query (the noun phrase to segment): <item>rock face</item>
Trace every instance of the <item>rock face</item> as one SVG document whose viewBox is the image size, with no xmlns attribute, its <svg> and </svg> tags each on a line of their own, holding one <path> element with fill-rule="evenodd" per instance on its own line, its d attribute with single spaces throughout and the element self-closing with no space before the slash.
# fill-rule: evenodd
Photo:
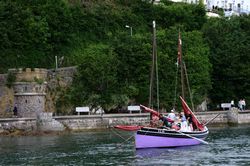
<svg viewBox="0 0 250 166">
<path fill-rule="evenodd" d="M 12 111 L 13 109 L 14 95 L 13 90 L 3 86 L 1 87 L 0 85 L 0 117 L 6 117 L 4 118 L 12 117 L 13 113 Z"/>
<path fill-rule="evenodd" d="M 73 79 L 74 76 L 77 71 L 77 68 L 73 66 L 74 67 L 57 68 L 59 69 L 53 70 L 48 70 L 47 80 L 47 87 L 48 91 L 46 95 L 46 109 L 45 107 L 46 112 L 55 112 L 57 103 L 57 101 L 60 97 L 60 96 L 64 94 L 67 88 L 72 85 Z M 70 108 L 59 108 L 63 110 L 63 112 L 70 112 Z"/>
<path fill-rule="evenodd" d="M 14 95 L 13 90 L 12 88 L 7 88 L 6 84 L 7 82 L 7 74 L 0 74 L 0 117 L 11 117 L 13 113 L 12 114 L 13 107 L 12 109 L 14 99 Z"/>
</svg>

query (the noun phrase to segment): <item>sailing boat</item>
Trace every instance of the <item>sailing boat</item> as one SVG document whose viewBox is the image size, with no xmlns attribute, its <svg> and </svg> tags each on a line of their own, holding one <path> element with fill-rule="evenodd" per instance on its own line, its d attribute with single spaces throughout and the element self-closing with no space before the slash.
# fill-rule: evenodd
<svg viewBox="0 0 250 166">
<path fill-rule="evenodd" d="M 143 127 L 137 131 L 135 137 L 135 143 L 136 149 L 145 148 L 173 147 L 186 146 L 202 144 L 208 144 L 204 139 L 206 138 L 209 132 L 206 126 L 204 126 L 200 123 L 186 103 L 183 99 L 184 98 L 180 97 L 184 111 L 184 113 L 188 115 L 189 114 L 192 116 L 193 120 L 193 126 L 197 128 L 196 130 L 192 131 L 187 131 L 183 132 L 179 130 L 167 128 L 162 127 L 164 128 Z M 160 116 L 158 112 L 151 109 L 142 105 L 141 104 L 141 108 L 146 111 L 155 114 L 156 116 Z"/>
<path fill-rule="evenodd" d="M 181 69 L 182 95 L 180 98 L 182 104 L 182 108 L 186 117 L 188 116 L 192 118 L 192 125 L 195 130 L 184 131 L 167 127 L 135 126 L 124 126 L 120 125 L 115 127 L 115 128 L 132 131 L 136 130 L 135 137 L 135 145 L 136 149 L 147 148 L 154 148 L 173 147 L 186 146 L 202 144 L 208 144 L 205 139 L 208 135 L 209 131 L 206 126 L 199 122 L 199 121 L 187 104 L 184 99 L 184 75 L 183 71 L 185 67 L 183 67 L 181 48 L 181 40 L 179 32 L 178 49 L 178 63 Z M 155 32 L 155 22 L 153 22 L 153 50 L 152 67 L 151 72 L 149 105 L 151 108 L 153 95 L 152 96 L 153 82 L 153 75 L 155 71 L 157 83 L 157 106 L 159 111 L 159 96 L 158 92 L 159 88 L 158 84 L 157 59 L 155 45 L 156 47 Z M 142 105 L 140 105 L 140 108 L 145 111 L 150 113 L 151 117 L 153 116 L 160 117 L 160 112 L 152 109 Z"/>
<path fill-rule="evenodd" d="M 181 76 L 182 92 L 182 96 L 180 96 L 183 111 L 186 117 L 188 116 L 192 118 L 192 125 L 195 130 L 187 130 L 184 132 L 180 130 L 175 128 L 175 129 L 167 127 L 156 128 L 154 127 L 143 127 L 138 130 L 135 135 L 135 143 L 136 149 L 145 148 L 173 147 L 186 146 L 202 144 L 209 144 L 204 140 L 208 135 L 209 131 L 208 128 L 201 123 L 199 121 L 187 104 L 184 99 L 184 74 L 183 70 L 186 69 L 182 60 L 181 41 L 180 33 L 179 32 L 178 49 L 178 62 L 177 62 L 181 69 Z M 150 108 L 140 105 L 141 109 L 150 113 L 155 116 L 160 117 L 160 113 Z M 159 101 L 157 101 L 158 108 L 159 111 Z M 158 63 L 153 61 L 153 65 Z M 157 55 L 153 53 L 154 57 Z M 152 58 L 155 60 L 158 58 Z M 150 88 L 152 85 L 150 82 Z M 158 84 L 157 86 L 157 92 L 158 90 Z M 151 76 L 152 78 L 152 71 Z M 154 27 L 155 29 L 155 24 Z M 157 71 L 157 66 L 156 69 Z"/>
</svg>

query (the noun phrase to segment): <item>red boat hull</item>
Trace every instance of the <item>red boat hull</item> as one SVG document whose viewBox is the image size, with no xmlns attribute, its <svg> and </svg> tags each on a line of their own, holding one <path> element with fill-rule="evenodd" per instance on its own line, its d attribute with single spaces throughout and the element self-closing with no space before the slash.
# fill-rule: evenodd
<svg viewBox="0 0 250 166">
<path fill-rule="evenodd" d="M 142 128 L 144 126 L 130 126 L 122 125 L 118 125 L 113 127 L 115 127 L 115 128 L 127 131 L 136 131 Z"/>
</svg>

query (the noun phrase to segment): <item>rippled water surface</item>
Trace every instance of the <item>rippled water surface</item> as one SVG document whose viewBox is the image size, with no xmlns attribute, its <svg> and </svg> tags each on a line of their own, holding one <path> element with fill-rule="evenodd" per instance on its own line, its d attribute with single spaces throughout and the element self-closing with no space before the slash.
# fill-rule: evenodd
<svg viewBox="0 0 250 166">
<path fill-rule="evenodd" d="M 206 141 L 208 141 L 210 145 L 202 145 L 178 148 L 168 148 L 152 149 L 134 150 L 134 140 L 130 139 L 124 143 L 124 141 L 110 130 L 105 131 L 85 132 L 52 136 L 8 137 L 0 137 L 0 165 L 185 165 L 250 165 L 250 125 L 243 125 L 245 126 L 210 128 L 210 133 Z M 132 136 L 133 132 L 120 132 L 120 136 L 126 139 Z"/>
</svg>

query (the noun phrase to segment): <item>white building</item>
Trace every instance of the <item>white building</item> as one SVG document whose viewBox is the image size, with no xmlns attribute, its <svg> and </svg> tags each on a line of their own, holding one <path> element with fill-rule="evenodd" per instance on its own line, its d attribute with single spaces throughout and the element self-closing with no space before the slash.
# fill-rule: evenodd
<svg viewBox="0 0 250 166">
<path fill-rule="evenodd" d="M 182 2 L 191 3 L 198 4 L 200 0 L 171 0 L 174 2 Z"/>
<path fill-rule="evenodd" d="M 202 3 L 205 5 L 206 9 L 210 11 L 217 8 L 221 8 L 224 9 L 225 13 L 225 16 L 230 16 L 235 14 L 238 15 L 242 13 L 250 14 L 250 0 L 171 0 L 174 2 L 181 2 L 197 4 L 201 2 Z"/>
<path fill-rule="evenodd" d="M 204 4 L 206 4 L 208 10 L 209 9 L 213 9 L 213 7 L 216 7 L 221 8 L 225 10 L 230 10 L 239 11 L 243 12 L 241 11 L 249 11 L 250 4 L 250 0 L 205 0 Z"/>
<path fill-rule="evenodd" d="M 206 6 L 206 8 L 211 10 L 216 7 L 219 8 L 221 8 L 225 10 L 231 10 L 235 11 L 242 12 L 250 11 L 250 0 L 201 0 L 201 2 Z M 200 1 L 200 0 L 171 0 L 174 2 L 182 2 L 198 4 Z"/>
</svg>

